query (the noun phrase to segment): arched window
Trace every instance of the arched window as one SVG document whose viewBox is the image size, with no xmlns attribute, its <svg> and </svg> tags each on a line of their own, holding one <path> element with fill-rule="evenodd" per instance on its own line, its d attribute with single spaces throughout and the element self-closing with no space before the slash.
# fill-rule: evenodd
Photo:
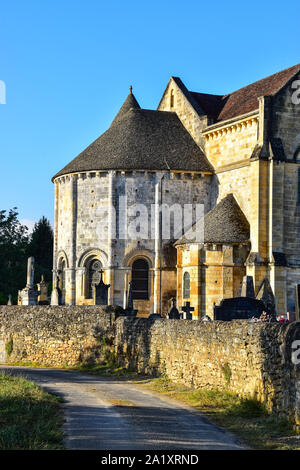
<svg viewBox="0 0 300 470">
<path fill-rule="evenodd" d="M 190 298 L 190 274 L 187 272 L 185 272 L 183 278 L 183 298 L 187 299 Z"/>
<path fill-rule="evenodd" d="M 88 262 L 87 271 L 87 298 L 91 299 L 92 297 L 93 299 L 93 285 L 97 284 L 100 282 L 101 276 L 102 266 L 101 262 L 97 259 L 93 258 Z"/>
<path fill-rule="evenodd" d="M 133 299 L 145 300 L 149 299 L 148 287 L 149 281 L 149 266 L 147 261 L 143 259 L 138 259 L 133 262 L 132 267 L 132 289 Z"/>
<path fill-rule="evenodd" d="M 61 296 L 62 304 L 66 303 L 65 302 L 66 286 L 66 270 L 65 272 L 66 267 L 66 263 L 64 259 L 62 259 L 59 266 L 59 287 L 61 291 Z"/>
<path fill-rule="evenodd" d="M 174 106 L 174 90 L 172 89 L 170 93 L 170 108 L 173 108 Z"/>
</svg>

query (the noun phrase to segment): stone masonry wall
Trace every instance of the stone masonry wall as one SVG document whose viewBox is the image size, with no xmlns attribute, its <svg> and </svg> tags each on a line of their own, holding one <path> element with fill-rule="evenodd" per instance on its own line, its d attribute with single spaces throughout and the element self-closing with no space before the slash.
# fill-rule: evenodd
<svg viewBox="0 0 300 470">
<path fill-rule="evenodd" d="M 201 323 L 197 321 L 171 320 L 160 320 L 117 318 L 114 312 L 110 312 L 100 307 L 75 306 L 71 307 L 13 307 L 1 306 L 0 311 L 0 358 L 2 362 L 33 362 L 50 366 L 62 366 L 88 362 L 99 363 L 109 356 L 120 366 L 124 366 L 142 373 L 157 375 L 165 374 L 174 381 L 196 388 L 211 388 L 228 389 L 242 396 L 255 396 L 281 417 L 290 419 L 300 426 L 300 365 L 296 366 L 292 362 L 292 343 L 296 340 L 300 341 L 300 323 L 296 322 L 289 325 L 275 324 L 251 323 L 247 321 Z"/>
</svg>

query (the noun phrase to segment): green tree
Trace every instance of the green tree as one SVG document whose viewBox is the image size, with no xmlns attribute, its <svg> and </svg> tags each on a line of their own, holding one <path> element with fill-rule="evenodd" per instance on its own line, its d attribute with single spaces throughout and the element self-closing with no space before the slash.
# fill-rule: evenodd
<svg viewBox="0 0 300 470">
<path fill-rule="evenodd" d="M 43 274 L 47 282 L 51 282 L 52 275 L 53 253 L 53 231 L 50 223 L 48 219 L 44 216 L 37 222 L 36 222 L 32 233 L 30 237 L 30 241 L 28 247 L 28 256 L 33 256 L 35 259 L 35 282 L 39 282 L 42 274 Z"/>
<path fill-rule="evenodd" d="M 8 295 L 11 293 L 15 304 L 17 300 L 17 291 L 25 286 L 26 282 L 27 256 L 27 252 L 29 240 L 28 233 L 28 228 L 19 222 L 17 208 L 15 207 L 8 212 L 5 210 L 1 210 L 0 213 L 0 303 L 7 303 Z"/>
</svg>

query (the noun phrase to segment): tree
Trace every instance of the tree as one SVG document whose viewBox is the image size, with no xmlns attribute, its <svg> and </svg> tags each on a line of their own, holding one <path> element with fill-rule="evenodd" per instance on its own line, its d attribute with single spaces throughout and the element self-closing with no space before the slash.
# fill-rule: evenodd
<svg viewBox="0 0 300 470">
<path fill-rule="evenodd" d="M 12 294 L 14 302 L 15 303 L 17 299 L 17 291 L 25 286 L 26 281 L 27 251 L 29 239 L 28 234 L 28 228 L 19 222 L 17 208 L 15 207 L 9 210 L 8 215 L 6 210 L 1 210 L 0 213 L 0 303 L 6 303 L 8 299 L 8 295 Z"/>
<path fill-rule="evenodd" d="M 30 240 L 28 247 L 28 256 L 33 256 L 35 259 L 35 283 L 40 281 L 42 273 L 45 277 L 45 281 L 51 282 L 52 275 L 53 253 L 53 231 L 50 223 L 48 219 L 43 216 L 35 225 L 33 231 L 31 235 Z"/>
</svg>

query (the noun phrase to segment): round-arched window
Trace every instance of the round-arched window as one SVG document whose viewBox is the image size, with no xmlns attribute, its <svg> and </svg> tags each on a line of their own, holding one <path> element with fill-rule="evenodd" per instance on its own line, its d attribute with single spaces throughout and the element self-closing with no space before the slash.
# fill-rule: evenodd
<svg viewBox="0 0 300 470">
<path fill-rule="evenodd" d="M 66 270 L 65 272 L 66 267 L 66 263 L 64 259 L 63 258 L 60 262 L 59 267 L 59 287 L 61 291 L 61 298 L 62 304 L 65 304 L 66 284 Z"/>
<path fill-rule="evenodd" d="M 149 288 L 148 290 L 149 282 L 149 265 L 147 261 L 143 259 L 138 259 L 133 262 L 132 267 L 132 291 L 133 299 L 148 300 L 149 298 Z"/>
<path fill-rule="evenodd" d="M 187 272 L 185 272 L 183 278 L 183 298 L 188 299 L 190 298 L 190 274 Z"/>
</svg>

